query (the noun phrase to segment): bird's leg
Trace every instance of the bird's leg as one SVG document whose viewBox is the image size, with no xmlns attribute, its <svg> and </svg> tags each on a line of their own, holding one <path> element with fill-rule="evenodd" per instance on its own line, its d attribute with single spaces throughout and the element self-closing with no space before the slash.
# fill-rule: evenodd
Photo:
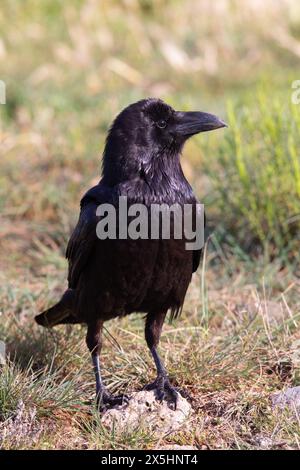
<svg viewBox="0 0 300 470">
<path fill-rule="evenodd" d="M 147 315 L 145 327 L 145 338 L 155 363 L 157 371 L 157 377 L 154 382 L 145 387 L 146 390 L 155 390 L 158 399 L 161 400 L 166 399 L 170 405 L 171 405 L 176 409 L 178 394 L 175 388 L 170 383 L 167 372 L 159 355 L 157 349 L 161 333 L 162 327 L 166 314 L 166 312 L 154 313 L 152 312 Z"/>
<path fill-rule="evenodd" d="M 96 394 L 97 402 L 101 409 L 116 405 L 122 404 L 128 402 L 128 397 L 124 395 L 113 396 L 105 387 L 101 376 L 100 361 L 100 354 L 102 346 L 102 336 L 103 322 L 99 320 L 92 323 L 89 323 L 88 326 L 86 338 L 86 343 L 91 353 L 92 358 L 92 362 L 95 375 L 96 385 Z"/>
</svg>

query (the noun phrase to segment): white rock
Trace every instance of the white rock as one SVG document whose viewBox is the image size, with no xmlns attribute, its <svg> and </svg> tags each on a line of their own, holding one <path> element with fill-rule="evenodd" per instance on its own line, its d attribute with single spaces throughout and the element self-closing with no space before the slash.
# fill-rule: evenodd
<svg viewBox="0 0 300 470">
<path fill-rule="evenodd" d="M 129 403 L 105 411 L 102 415 L 102 423 L 110 429 L 114 426 L 117 430 L 134 430 L 138 428 L 148 429 L 154 432 L 157 431 L 167 433 L 177 430 L 181 427 L 191 414 L 192 410 L 191 406 L 186 399 L 179 394 L 176 410 L 171 410 L 166 401 L 160 402 L 157 400 L 153 391 L 141 391 L 132 394 Z"/>
<path fill-rule="evenodd" d="M 295 411 L 295 408 L 299 413 L 300 411 L 300 386 L 295 387 L 289 388 L 282 392 L 275 394 L 271 396 L 272 403 L 274 407 L 284 408 L 287 407 L 294 411 Z"/>
<path fill-rule="evenodd" d="M 164 445 L 156 448 L 155 450 L 197 450 L 197 447 L 193 446 L 186 445 L 182 445 L 174 444 L 175 445 L 169 444 L 171 445 Z"/>
<path fill-rule="evenodd" d="M 274 444 L 274 442 L 272 438 L 268 436 L 262 435 L 257 435 L 254 440 L 259 447 L 263 449 L 270 449 Z"/>
</svg>

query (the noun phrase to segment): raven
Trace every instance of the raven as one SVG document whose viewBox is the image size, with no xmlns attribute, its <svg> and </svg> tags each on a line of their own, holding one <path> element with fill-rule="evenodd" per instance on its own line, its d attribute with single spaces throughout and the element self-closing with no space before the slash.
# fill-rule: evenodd
<svg viewBox="0 0 300 470">
<path fill-rule="evenodd" d="M 168 310 L 174 318 L 180 313 L 192 274 L 199 266 L 201 249 L 187 250 L 184 239 L 161 239 L 132 239 L 120 237 L 103 239 L 97 238 L 96 227 L 100 218 L 97 214 L 97 207 L 103 204 L 110 204 L 116 208 L 120 196 L 126 196 L 129 206 L 140 202 L 149 208 L 153 204 L 197 204 L 197 200 L 183 173 L 180 162 L 180 155 L 184 144 L 188 138 L 198 133 L 225 127 L 225 123 L 214 115 L 202 112 L 186 112 L 176 111 L 160 99 L 148 98 L 129 105 L 115 119 L 108 133 L 102 159 L 102 178 L 98 184 L 86 192 L 82 199 L 79 219 L 67 245 L 66 256 L 69 262 L 68 288 L 58 303 L 35 317 L 37 323 L 45 327 L 69 323 L 83 323 L 87 325 L 86 344 L 91 353 L 96 382 L 96 397 L 101 406 L 112 406 L 128 400 L 125 395 L 114 396 L 107 391 L 101 378 L 100 359 L 103 323 L 110 319 L 136 312 L 145 313 L 145 339 L 155 362 L 157 377 L 146 389 L 155 389 L 158 400 L 165 398 L 176 408 L 177 391 L 171 384 L 157 349 L 163 324 Z"/>
</svg>

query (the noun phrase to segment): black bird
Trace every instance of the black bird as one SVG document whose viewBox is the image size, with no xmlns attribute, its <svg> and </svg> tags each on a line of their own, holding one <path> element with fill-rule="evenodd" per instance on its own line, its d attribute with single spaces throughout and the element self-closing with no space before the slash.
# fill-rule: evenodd
<svg viewBox="0 0 300 470">
<path fill-rule="evenodd" d="M 119 196 L 127 196 L 128 204 L 143 203 L 148 207 L 152 204 L 196 204 L 197 200 L 183 173 L 180 162 L 180 154 L 186 140 L 195 134 L 224 127 L 225 123 L 213 115 L 201 112 L 178 112 L 159 99 L 149 98 L 130 105 L 117 116 L 109 131 L 103 155 L 102 177 L 98 185 L 88 190 L 82 199 L 79 220 L 67 246 L 66 255 L 69 262 L 68 287 L 58 304 L 35 317 L 38 324 L 48 327 L 68 323 L 87 323 L 86 343 L 91 353 L 95 373 L 97 398 L 103 407 L 120 403 L 127 397 L 111 395 L 104 386 L 101 377 L 99 356 L 101 351 L 103 323 L 110 319 L 136 312 L 146 313 L 145 338 L 154 360 L 157 371 L 157 379 L 146 389 L 156 389 L 158 399 L 167 398 L 176 408 L 177 390 L 170 384 L 167 373 L 157 351 L 163 323 L 168 310 L 174 318 L 180 313 L 189 283 L 199 264 L 201 250 L 186 250 L 184 239 L 103 239 L 97 238 L 96 229 L 99 218 L 95 213 L 100 204 L 109 203 L 117 207 Z"/>
</svg>

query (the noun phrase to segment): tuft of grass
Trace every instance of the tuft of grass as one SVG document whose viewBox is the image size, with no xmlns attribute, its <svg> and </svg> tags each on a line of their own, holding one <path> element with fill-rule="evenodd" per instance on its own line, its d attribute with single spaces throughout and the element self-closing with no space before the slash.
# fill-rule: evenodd
<svg viewBox="0 0 300 470">
<path fill-rule="evenodd" d="M 85 439 L 89 444 L 89 448 L 100 450 L 107 449 L 120 450 L 124 449 L 129 450 L 138 448 L 145 450 L 151 448 L 157 440 L 152 433 L 148 430 L 139 426 L 132 429 L 124 429 L 120 430 L 116 427 L 114 425 L 110 431 L 103 426 L 97 407 L 93 407 L 91 416 L 81 416 L 77 424 Z"/>
<path fill-rule="evenodd" d="M 203 165 L 214 187 L 208 199 L 208 205 L 215 217 L 219 221 L 220 231 L 226 233 L 248 253 L 258 253 L 259 246 L 272 257 L 284 255 L 287 259 L 298 251 L 300 231 L 300 163 L 298 151 L 300 140 L 298 129 L 300 124 L 300 107 L 287 103 L 288 96 L 274 96 L 262 88 L 251 94 L 251 97 L 244 96 L 242 107 L 229 101 L 227 111 L 229 127 L 218 143 L 218 151 L 213 159 L 207 159 Z M 207 155 L 214 154 L 213 147 L 216 143 L 210 139 L 207 143 Z"/>
<path fill-rule="evenodd" d="M 8 363 L 1 371 L 0 386 L 0 421 L 4 421 L 12 416 L 17 408 L 17 404 L 21 401 L 28 407 L 36 407 L 38 417 L 51 416 L 55 410 L 70 410 L 83 403 L 83 397 L 86 392 L 86 385 L 80 379 L 80 370 L 73 374 L 66 373 L 67 367 L 66 362 L 61 369 L 59 368 L 53 369 L 53 363 L 46 366 L 43 370 L 33 371 L 30 362 L 26 368 L 22 370 L 12 363 Z"/>
</svg>

